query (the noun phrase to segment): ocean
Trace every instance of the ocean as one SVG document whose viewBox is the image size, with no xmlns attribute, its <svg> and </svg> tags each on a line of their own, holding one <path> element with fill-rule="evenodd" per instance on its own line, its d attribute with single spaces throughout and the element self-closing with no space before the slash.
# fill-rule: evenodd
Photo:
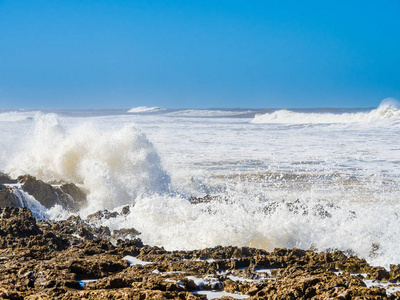
<svg viewBox="0 0 400 300">
<path fill-rule="evenodd" d="M 47 182 L 73 182 L 86 191 L 89 205 L 78 213 L 83 217 L 102 209 L 119 211 L 126 205 L 130 205 L 130 214 L 106 220 L 101 225 L 109 226 L 111 230 L 134 227 L 141 233 L 140 237 L 145 244 L 162 246 L 168 250 L 180 249 L 185 250 L 228 245 L 257 247 L 271 250 L 277 247 L 293 247 L 323 251 L 338 249 L 364 258 L 371 264 L 384 266 L 400 263 L 399 241 L 400 237 L 400 110 L 395 103 L 384 102 L 378 108 L 362 109 L 203 109 L 164 109 L 156 107 L 139 107 L 122 110 L 113 109 L 95 110 L 0 110 L 0 170 L 14 177 L 24 174 L 30 174 Z M 33 210 L 37 218 L 63 219 L 71 214 L 57 206 L 47 210 L 31 201 Z M 201 198 L 207 195 L 209 200 L 194 204 L 187 200 L 193 197 Z"/>
</svg>

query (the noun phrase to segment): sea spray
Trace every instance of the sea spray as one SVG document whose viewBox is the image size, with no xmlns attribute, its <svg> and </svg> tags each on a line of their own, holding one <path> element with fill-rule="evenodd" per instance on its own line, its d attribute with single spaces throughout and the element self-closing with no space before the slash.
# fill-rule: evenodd
<svg viewBox="0 0 400 300">
<path fill-rule="evenodd" d="M 134 125 L 127 125 L 115 131 L 100 131 L 89 123 L 84 124 L 68 129 L 61 124 L 59 118 L 53 114 L 41 114 L 36 117 L 36 126 L 32 136 L 25 144 L 20 152 L 15 155 L 6 168 L 6 172 L 15 177 L 22 174 L 30 174 L 48 182 L 54 181 L 71 182 L 81 185 L 88 194 L 88 212 L 98 209 L 108 208 L 110 209 L 123 204 L 133 203 L 138 195 L 145 194 L 162 193 L 168 190 L 169 176 L 162 167 L 160 159 L 153 145 L 149 142 L 144 133 L 140 132 Z"/>
<path fill-rule="evenodd" d="M 400 238 L 399 201 L 400 163 L 398 157 L 400 147 L 398 140 L 399 125 L 395 117 L 372 122 L 316 124 L 252 124 L 251 118 L 213 117 L 182 118 L 163 113 L 153 114 L 103 115 L 97 118 L 90 114 L 80 117 L 41 115 L 36 121 L 36 129 L 31 132 L 24 121 L 14 123 L 13 128 L 6 128 L 6 122 L 0 122 L 2 136 L 8 141 L 18 138 L 27 140 L 24 147 L 13 147 L 19 151 L 8 151 L 9 162 L 8 169 L 16 176 L 22 173 L 32 173 L 42 179 L 73 181 L 90 192 L 91 210 L 107 208 L 120 212 L 126 204 L 130 204 L 130 213 L 106 220 L 100 223 L 116 229 L 133 227 L 142 233 L 141 237 L 145 243 L 162 246 L 168 249 L 190 249 L 224 245 L 251 246 L 264 248 L 285 247 L 313 248 L 320 250 L 337 249 L 355 253 L 374 264 L 386 265 L 399 262 L 398 242 Z M 124 153 L 141 153 L 140 148 L 145 155 L 143 169 L 151 170 L 153 181 L 143 180 L 144 185 L 131 183 L 142 181 L 134 176 L 138 167 L 124 158 Z M 188 199 L 192 196 L 201 197 L 212 194 L 212 201 L 192 205 Z M 58 206 L 47 211 L 51 218 L 66 218 L 64 212 Z M 370 114 L 368 110 L 347 110 L 343 113 L 336 111 L 335 115 Z M 322 119 L 327 115 L 325 109 L 313 112 Z M 383 111 L 397 108 L 380 106 Z M 134 126 L 134 121 L 149 140 Z M 149 153 L 155 153 L 156 159 L 150 159 Z M 7 132 L 16 133 L 12 138 L 7 136 Z M 84 218 L 89 210 L 80 212 Z M 43 128 L 39 129 L 39 122 L 43 122 Z M 28 152 L 31 157 L 23 158 Z"/>
<path fill-rule="evenodd" d="M 116 218 L 105 219 L 99 225 L 109 226 L 112 230 L 133 227 L 142 233 L 140 237 L 147 244 L 162 246 L 169 250 L 192 250 L 221 245 L 250 246 L 270 250 L 280 247 L 308 249 L 312 248 L 321 251 L 340 249 L 367 259 L 371 264 L 387 266 L 391 263 L 400 263 L 397 248 L 397 239 L 400 235 L 400 219 L 393 209 L 398 210 L 400 205 L 371 204 L 366 208 L 363 203 L 338 202 L 334 204 L 323 200 L 293 201 L 275 201 L 267 202 L 251 200 L 245 197 L 231 201 L 228 194 L 226 199 L 215 200 L 208 203 L 192 204 L 184 198 L 155 195 L 138 199 L 135 205 L 130 207 L 130 213 Z"/>
</svg>

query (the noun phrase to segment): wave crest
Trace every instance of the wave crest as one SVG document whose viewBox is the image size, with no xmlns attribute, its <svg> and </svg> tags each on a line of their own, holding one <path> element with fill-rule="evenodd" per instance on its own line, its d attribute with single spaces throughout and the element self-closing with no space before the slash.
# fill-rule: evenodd
<svg viewBox="0 0 400 300">
<path fill-rule="evenodd" d="M 342 124 L 351 123 L 370 123 L 384 121 L 400 121 L 400 112 L 399 105 L 392 99 L 385 99 L 379 106 L 379 107 L 368 112 L 348 113 L 334 114 L 336 113 L 308 113 L 296 112 L 284 109 L 270 113 L 255 116 L 251 123 L 272 123 L 295 124 L 331 124 L 344 123 Z"/>
<path fill-rule="evenodd" d="M 36 125 L 32 138 L 28 140 L 22 150 L 13 157 L 5 170 L 13 177 L 27 173 L 46 181 L 67 181 L 79 184 L 88 192 L 89 211 L 105 208 L 113 208 L 117 206 L 134 202 L 139 195 L 162 193 L 168 190 L 170 179 L 167 173 L 162 167 L 159 155 L 154 147 L 149 141 L 146 136 L 132 125 L 128 125 L 116 131 L 101 132 L 88 123 L 68 130 L 62 126 L 56 115 L 52 114 L 36 116 Z"/>
<path fill-rule="evenodd" d="M 139 106 L 141 107 L 136 107 L 131 109 L 126 112 L 131 113 L 146 113 L 155 112 L 164 111 L 165 109 L 158 107 L 153 107 Z"/>
</svg>

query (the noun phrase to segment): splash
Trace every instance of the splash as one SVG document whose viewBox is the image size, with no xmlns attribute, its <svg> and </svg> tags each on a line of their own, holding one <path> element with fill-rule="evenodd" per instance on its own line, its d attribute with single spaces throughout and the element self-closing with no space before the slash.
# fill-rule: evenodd
<svg viewBox="0 0 400 300">
<path fill-rule="evenodd" d="M 162 193 L 168 190 L 169 177 L 162 167 L 159 155 L 152 144 L 148 140 L 134 125 L 127 125 L 118 130 L 101 132 L 89 123 L 78 126 L 69 130 L 64 128 L 55 114 L 46 114 L 36 116 L 36 125 L 32 138 L 28 140 L 21 151 L 15 155 L 6 168 L 6 172 L 15 177 L 22 174 L 30 174 L 48 182 L 55 181 L 65 181 L 80 184 L 88 193 L 89 211 L 105 208 L 113 208 L 121 204 L 133 203 L 138 195 Z"/>
<path fill-rule="evenodd" d="M 379 107 L 369 112 L 349 113 L 334 114 L 332 113 L 306 113 L 296 112 L 284 109 L 270 113 L 255 116 L 251 123 L 272 123 L 295 124 L 334 124 L 341 123 L 345 124 L 364 123 L 373 123 L 385 121 L 394 122 L 400 122 L 400 115 L 399 104 L 395 99 L 387 98 L 380 103 Z"/>
<path fill-rule="evenodd" d="M 49 216 L 45 207 L 32 196 L 25 192 L 21 187 L 21 185 L 17 184 L 12 184 L 8 186 L 11 186 L 13 190 L 13 194 L 15 195 L 18 200 L 21 207 L 27 207 L 31 210 L 32 214 L 36 219 L 40 220 L 44 220 L 49 218 Z"/>
</svg>

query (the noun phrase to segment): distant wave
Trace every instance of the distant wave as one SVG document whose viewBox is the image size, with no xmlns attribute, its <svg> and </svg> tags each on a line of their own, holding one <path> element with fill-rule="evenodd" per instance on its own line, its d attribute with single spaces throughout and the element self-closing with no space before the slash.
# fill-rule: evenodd
<svg viewBox="0 0 400 300">
<path fill-rule="evenodd" d="M 165 109 L 158 107 L 153 107 L 139 106 L 141 107 L 136 107 L 131 109 L 126 112 L 131 113 L 144 113 L 153 112 L 164 111 Z"/>
<path fill-rule="evenodd" d="M 400 121 L 400 110 L 397 104 L 392 101 L 383 101 L 379 106 L 379 107 L 368 112 L 348 113 L 342 113 L 338 114 L 330 113 L 306 113 L 290 111 L 286 109 L 255 116 L 251 123 L 274 123 L 297 124 L 312 124 L 355 123 L 367 123 L 383 121 Z"/>
<path fill-rule="evenodd" d="M 251 113 L 251 111 L 245 111 L 223 110 L 217 110 L 197 109 L 190 109 L 186 110 L 180 110 L 168 113 L 169 116 L 180 117 L 225 117 L 241 115 L 248 113 Z"/>
<path fill-rule="evenodd" d="M 36 114 L 38 112 L 23 112 L 13 111 L 9 111 L 7 112 L 0 112 L 0 122 L 15 122 L 27 120 L 33 120 L 33 118 Z"/>
</svg>

